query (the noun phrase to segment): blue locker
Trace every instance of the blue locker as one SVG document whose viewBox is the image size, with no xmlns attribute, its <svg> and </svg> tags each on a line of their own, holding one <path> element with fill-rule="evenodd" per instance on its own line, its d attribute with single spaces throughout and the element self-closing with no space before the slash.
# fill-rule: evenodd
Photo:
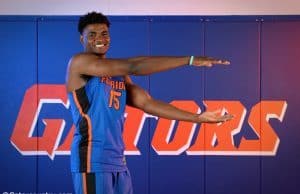
<svg viewBox="0 0 300 194">
<path fill-rule="evenodd" d="M 228 59 L 231 63 L 229 66 L 217 65 L 205 70 L 205 90 L 204 95 L 206 100 L 216 101 L 234 101 L 238 103 L 234 109 L 234 105 L 223 104 L 220 102 L 220 108 L 226 108 L 230 113 L 235 115 L 235 118 L 229 122 L 235 123 L 230 126 L 225 122 L 224 127 L 212 126 L 207 125 L 205 129 L 206 137 L 205 142 L 211 142 L 212 138 L 208 134 L 212 131 L 216 131 L 216 140 L 217 145 L 205 147 L 207 151 L 220 151 L 222 154 L 214 154 L 207 156 L 205 161 L 206 187 L 206 194 L 227 194 L 225 193 L 237 194 L 241 193 L 248 194 L 260 194 L 260 156 L 250 156 L 247 153 L 244 157 L 239 149 L 242 137 L 249 139 L 257 139 L 257 137 L 248 124 L 248 116 L 252 106 L 259 102 L 260 98 L 259 36 L 259 25 L 255 22 L 207 22 L 205 34 L 205 55 L 224 59 Z M 257 152 L 260 151 L 258 146 Z"/>
<path fill-rule="evenodd" d="M 199 194 L 204 193 L 204 156 L 199 156 L 187 155 L 186 151 L 193 142 L 195 137 L 199 130 L 199 125 L 195 126 L 194 132 L 190 127 L 186 129 L 186 133 L 190 133 L 190 140 L 186 139 L 186 142 L 178 147 L 182 149 L 177 151 L 176 156 L 174 152 L 169 155 L 162 154 L 168 150 L 155 150 L 153 146 L 153 139 L 158 131 L 157 125 L 161 121 L 152 121 L 150 134 L 152 139 L 152 147 L 150 151 L 150 193 L 180 193 Z M 198 17 L 177 18 L 168 17 L 154 18 L 151 25 L 151 33 L 150 37 L 151 47 L 151 55 L 156 56 L 162 56 L 166 55 L 175 56 L 180 56 L 203 55 L 203 26 Z M 150 76 L 150 92 L 153 97 L 168 103 L 172 101 L 194 101 L 200 108 L 202 105 L 204 85 L 203 80 L 203 72 L 202 68 L 191 67 L 187 66 L 160 73 L 154 74 Z M 168 143 L 175 144 L 177 140 L 176 136 L 178 123 L 176 123 L 172 129 L 172 133 Z M 168 130 L 167 126 L 162 130 Z"/>
</svg>

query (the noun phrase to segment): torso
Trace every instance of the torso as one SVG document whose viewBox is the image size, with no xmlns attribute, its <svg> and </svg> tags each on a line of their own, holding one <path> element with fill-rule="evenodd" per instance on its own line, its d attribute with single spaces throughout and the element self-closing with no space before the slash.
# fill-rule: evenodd
<svg viewBox="0 0 300 194">
<path fill-rule="evenodd" d="M 126 92 L 124 78 L 122 77 L 86 77 L 81 79 L 84 81 L 83 86 L 73 91 L 69 91 L 68 95 L 70 100 L 73 118 L 76 129 L 74 135 L 71 151 L 71 167 L 73 172 L 85 172 L 108 171 L 121 171 L 126 170 L 126 166 L 124 162 L 124 145 L 122 135 L 124 120 L 124 114 L 126 102 Z"/>
</svg>

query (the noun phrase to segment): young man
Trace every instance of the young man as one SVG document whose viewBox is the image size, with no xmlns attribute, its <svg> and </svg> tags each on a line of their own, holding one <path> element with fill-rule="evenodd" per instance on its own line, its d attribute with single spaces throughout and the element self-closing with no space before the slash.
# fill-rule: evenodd
<svg viewBox="0 0 300 194">
<path fill-rule="evenodd" d="M 71 150 L 71 168 L 75 191 L 78 194 L 84 193 L 111 194 L 133 194 L 130 175 L 126 165 L 124 154 L 124 145 L 122 137 L 124 118 L 124 112 L 126 104 L 140 109 L 147 113 L 169 119 L 180 120 L 198 123 L 212 123 L 225 122 L 233 117 L 229 115 L 220 116 L 220 112 L 205 112 L 201 114 L 196 114 L 184 111 L 163 102 L 154 99 L 144 90 L 133 83 L 128 75 L 146 75 L 171 69 L 189 64 L 196 66 L 205 66 L 209 67 L 213 64 L 222 64 L 226 65 L 230 62 L 206 57 L 140 57 L 125 59 L 106 59 L 106 54 L 110 45 L 109 22 L 106 16 L 99 13 L 93 12 L 81 17 L 78 24 L 78 29 L 80 33 L 80 40 L 84 48 L 84 52 L 77 54 L 71 58 L 68 69 L 66 85 L 71 105 L 73 120 L 76 127 Z"/>
</svg>

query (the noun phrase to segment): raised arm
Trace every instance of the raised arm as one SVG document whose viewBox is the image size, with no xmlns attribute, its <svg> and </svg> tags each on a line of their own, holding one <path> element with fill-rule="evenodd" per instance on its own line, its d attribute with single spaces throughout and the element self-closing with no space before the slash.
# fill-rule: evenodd
<svg viewBox="0 0 300 194">
<path fill-rule="evenodd" d="M 160 117 L 168 119 L 186 121 L 198 123 L 213 123 L 224 122 L 233 118 L 233 116 L 229 114 L 221 116 L 219 110 L 212 112 L 204 112 L 200 114 L 193 113 L 182 110 L 175 107 L 167 103 L 159 101 L 154 99 L 144 90 L 138 86 L 132 83 L 128 75 L 126 77 L 127 103 L 127 105 L 140 109 L 147 113 Z"/>
</svg>

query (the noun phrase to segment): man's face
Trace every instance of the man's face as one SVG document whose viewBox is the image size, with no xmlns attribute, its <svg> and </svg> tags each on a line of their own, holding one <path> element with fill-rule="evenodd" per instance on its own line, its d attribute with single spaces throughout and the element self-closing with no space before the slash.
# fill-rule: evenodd
<svg viewBox="0 0 300 194">
<path fill-rule="evenodd" d="M 95 53 L 104 57 L 109 48 L 110 44 L 110 39 L 109 30 L 106 24 L 90 24 L 85 27 L 83 32 L 81 36 L 80 35 L 80 40 L 84 47 L 84 50 L 87 52 Z"/>
</svg>

